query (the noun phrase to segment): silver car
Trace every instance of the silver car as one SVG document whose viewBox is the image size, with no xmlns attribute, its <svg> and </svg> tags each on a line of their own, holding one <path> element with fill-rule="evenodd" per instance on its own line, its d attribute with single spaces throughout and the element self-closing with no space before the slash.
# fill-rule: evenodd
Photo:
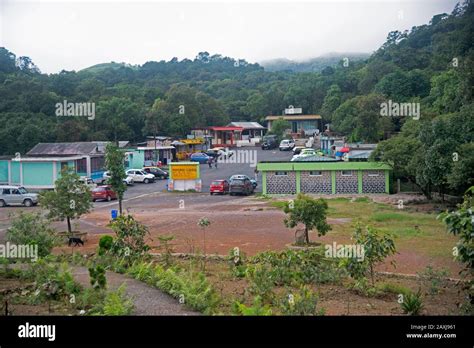
<svg viewBox="0 0 474 348">
<path fill-rule="evenodd" d="M 5 186 L 1 185 L 0 188 L 0 207 L 4 207 L 8 205 L 23 205 L 27 207 L 30 207 L 38 203 L 38 194 L 34 193 L 29 193 L 24 187 L 18 186 Z"/>
</svg>

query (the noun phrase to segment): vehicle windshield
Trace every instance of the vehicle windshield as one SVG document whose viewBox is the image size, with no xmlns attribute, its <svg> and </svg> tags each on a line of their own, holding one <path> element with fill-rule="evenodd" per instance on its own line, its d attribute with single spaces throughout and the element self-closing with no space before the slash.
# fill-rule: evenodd
<svg viewBox="0 0 474 348">
<path fill-rule="evenodd" d="M 220 181 L 214 181 L 210 184 L 215 185 L 221 185 L 224 183 Z"/>
<path fill-rule="evenodd" d="M 232 179 L 231 182 L 231 184 L 244 184 L 244 179 Z"/>
<path fill-rule="evenodd" d="M 103 187 L 100 187 L 93 189 L 93 192 L 101 192 L 107 190 Z"/>
<path fill-rule="evenodd" d="M 21 187 L 17 190 L 22 194 L 26 194 L 29 192 L 23 187 Z"/>
</svg>

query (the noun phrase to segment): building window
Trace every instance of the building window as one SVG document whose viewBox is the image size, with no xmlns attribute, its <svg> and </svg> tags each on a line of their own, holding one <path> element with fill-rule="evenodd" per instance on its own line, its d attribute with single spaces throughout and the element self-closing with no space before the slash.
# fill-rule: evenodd
<svg viewBox="0 0 474 348">
<path fill-rule="evenodd" d="M 352 176 L 352 171 L 344 170 L 346 171 L 342 171 L 342 176 Z"/>
<path fill-rule="evenodd" d="M 79 173 L 87 173 L 87 161 L 84 157 L 83 159 L 77 160 L 76 161 L 76 172 Z"/>
<path fill-rule="evenodd" d="M 311 176 L 322 176 L 322 172 L 320 171 L 310 171 L 309 174 Z"/>
<path fill-rule="evenodd" d="M 369 177 L 377 177 L 379 176 L 379 172 L 375 171 L 369 171 L 368 174 Z"/>
<path fill-rule="evenodd" d="M 287 174 L 287 172 L 285 171 L 279 171 L 275 172 L 275 175 L 278 176 L 286 176 Z"/>
</svg>

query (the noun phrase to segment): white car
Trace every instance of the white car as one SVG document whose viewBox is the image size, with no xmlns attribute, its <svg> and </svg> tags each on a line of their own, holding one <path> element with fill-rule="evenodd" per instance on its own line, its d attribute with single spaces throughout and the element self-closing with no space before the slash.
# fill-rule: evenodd
<svg viewBox="0 0 474 348">
<path fill-rule="evenodd" d="M 146 173 L 146 172 L 140 169 L 130 169 L 126 171 L 127 176 L 130 176 L 133 180 L 135 182 L 141 182 L 147 184 L 155 181 L 155 176 L 152 174 Z"/>
<path fill-rule="evenodd" d="M 123 181 L 127 186 L 133 185 L 134 184 L 134 180 L 132 176 L 128 175 L 127 176 Z M 103 178 L 101 184 L 106 184 L 107 179 L 111 178 L 107 170 L 106 172 L 103 173 Z"/>
<path fill-rule="evenodd" d="M 295 147 L 295 143 L 293 139 L 285 139 L 280 142 L 279 149 L 280 151 L 291 150 Z"/>
<path fill-rule="evenodd" d="M 304 148 L 306 149 L 302 149 L 300 153 L 292 157 L 291 161 L 294 161 L 298 159 L 299 158 L 307 157 L 312 156 L 316 156 L 317 154 L 315 150 L 311 148 Z"/>
</svg>

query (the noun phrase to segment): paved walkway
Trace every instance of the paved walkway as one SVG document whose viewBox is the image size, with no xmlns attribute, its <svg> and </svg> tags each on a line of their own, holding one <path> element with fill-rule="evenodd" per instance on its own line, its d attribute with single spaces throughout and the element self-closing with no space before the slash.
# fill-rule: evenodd
<svg viewBox="0 0 474 348">
<path fill-rule="evenodd" d="M 108 289 L 115 290 L 125 283 L 126 285 L 126 294 L 133 299 L 135 307 L 132 314 L 135 315 L 199 315 L 201 314 L 188 309 L 183 305 L 179 304 L 177 300 L 160 290 L 150 286 L 142 282 L 121 274 L 107 271 L 106 275 Z M 85 287 L 90 287 L 90 280 L 88 268 L 75 266 L 72 271 L 75 280 Z"/>
</svg>

